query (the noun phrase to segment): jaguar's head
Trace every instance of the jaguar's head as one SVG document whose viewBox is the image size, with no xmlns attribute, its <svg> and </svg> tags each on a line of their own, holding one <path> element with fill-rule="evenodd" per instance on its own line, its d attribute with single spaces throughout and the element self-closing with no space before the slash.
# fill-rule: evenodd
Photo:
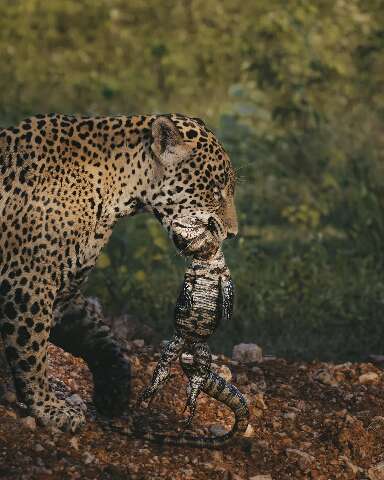
<svg viewBox="0 0 384 480">
<path fill-rule="evenodd" d="M 200 119 L 191 118 L 176 114 L 156 117 L 151 126 L 153 142 L 151 148 L 157 166 L 156 183 L 153 193 L 149 199 L 149 207 L 168 231 L 178 250 L 187 255 L 209 256 L 215 252 L 224 239 L 236 236 L 238 230 L 237 217 L 234 199 L 235 187 L 235 173 L 227 154 L 215 136 Z"/>
</svg>

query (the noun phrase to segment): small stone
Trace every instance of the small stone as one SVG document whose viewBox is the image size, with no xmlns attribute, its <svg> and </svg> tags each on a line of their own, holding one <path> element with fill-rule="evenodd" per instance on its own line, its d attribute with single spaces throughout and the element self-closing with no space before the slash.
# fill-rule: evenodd
<svg viewBox="0 0 384 480">
<path fill-rule="evenodd" d="M 263 392 L 260 392 L 254 395 L 254 402 L 255 406 L 263 410 L 267 410 L 267 406 L 264 400 L 264 396 Z"/>
<path fill-rule="evenodd" d="M 296 418 L 296 413 L 294 412 L 287 412 L 283 414 L 283 417 L 289 420 L 294 421 Z"/>
<path fill-rule="evenodd" d="M 262 351 L 261 347 L 255 344 L 251 343 L 242 343 L 234 346 L 232 356 L 234 360 L 245 363 L 256 362 L 260 362 L 263 360 Z"/>
<path fill-rule="evenodd" d="M 368 372 L 359 376 L 359 383 L 364 384 L 373 383 L 378 381 L 379 380 L 379 376 L 377 373 L 373 372 Z"/>
<path fill-rule="evenodd" d="M 4 402 L 10 404 L 16 403 L 17 399 L 16 394 L 13 392 L 8 390 L 2 395 L 1 400 Z"/>
<path fill-rule="evenodd" d="M 218 373 L 226 382 L 230 383 L 232 379 L 232 373 L 228 366 L 224 365 L 220 366 Z"/>
<path fill-rule="evenodd" d="M 248 378 L 246 373 L 245 372 L 241 372 L 236 375 L 236 382 L 240 385 L 244 385 L 248 383 Z"/>
<path fill-rule="evenodd" d="M 320 370 L 315 374 L 314 378 L 320 382 L 325 385 L 333 386 L 337 386 L 338 384 L 337 382 L 331 375 L 327 370 Z"/>
<path fill-rule="evenodd" d="M 89 464 L 94 463 L 95 459 L 95 456 L 89 452 L 87 451 L 83 453 L 83 459 L 85 464 Z"/>
<path fill-rule="evenodd" d="M 263 370 L 260 367 L 256 366 L 252 366 L 251 368 L 251 372 L 255 373 L 261 376 L 265 375 L 264 374 Z"/>
<path fill-rule="evenodd" d="M 355 475 L 360 472 L 362 472 L 362 469 L 359 467 L 353 464 L 349 458 L 347 456 L 343 455 L 339 457 L 339 460 L 345 465 L 347 472 L 348 470 L 351 474 Z"/>
<path fill-rule="evenodd" d="M 253 437 L 255 436 L 255 432 L 253 426 L 250 424 L 248 424 L 247 428 L 243 435 L 244 437 L 249 438 Z"/>
<path fill-rule="evenodd" d="M 38 453 L 39 453 L 45 450 L 43 446 L 40 444 L 36 444 L 34 448 L 34 450 Z"/>
<path fill-rule="evenodd" d="M 227 433 L 227 430 L 221 425 L 219 425 L 215 424 L 217 425 L 211 425 L 209 428 L 210 432 L 215 436 L 221 436 Z"/>
<path fill-rule="evenodd" d="M 9 409 L 5 410 L 5 412 L 4 412 L 6 416 L 16 419 L 17 418 L 17 414 L 12 410 L 7 410 Z"/>
<path fill-rule="evenodd" d="M 78 438 L 74 436 L 75 437 L 73 437 L 69 440 L 69 444 L 76 450 L 78 450 L 79 449 Z"/>
<path fill-rule="evenodd" d="M 75 407 L 79 408 L 82 412 L 86 412 L 87 411 L 87 407 L 85 403 L 81 397 L 77 394 L 70 395 L 67 399 L 68 402 Z"/>
<path fill-rule="evenodd" d="M 287 448 L 286 451 L 287 457 L 291 460 L 296 462 L 301 470 L 304 471 L 308 470 L 311 466 L 315 460 L 315 458 L 311 455 L 307 453 L 300 450 L 296 449 Z"/>
<path fill-rule="evenodd" d="M 223 453 L 219 450 L 213 450 L 212 453 L 212 460 L 221 464 L 223 461 Z"/>
<path fill-rule="evenodd" d="M 257 475 L 250 477 L 249 476 L 249 480 L 272 480 L 272 479 L 271 475 L 267 474 L 259 474 L 261 475 Z"/>
<path fill-rule="evenodd" d="M 31 417 L 32 416 L 28 416 L 21 419 L 20 420 L 20 421 L 23 425 L 31 430 L 36 430 L 36 423 L 35 418 Z"/>
<path fill-rule="evenodd" d="M 145 344 L 145 341 L 142 339 L 134 339 L 132 342 L 133 345 L 137 348 L 143 348 Z"/>
<path fill-rule="evenodd" d="M 372 467 L 368 470 L 368 476 L 370 480 L 384 480 L 384 462 L 380 462 L 380 463 Z"/>
</svg>

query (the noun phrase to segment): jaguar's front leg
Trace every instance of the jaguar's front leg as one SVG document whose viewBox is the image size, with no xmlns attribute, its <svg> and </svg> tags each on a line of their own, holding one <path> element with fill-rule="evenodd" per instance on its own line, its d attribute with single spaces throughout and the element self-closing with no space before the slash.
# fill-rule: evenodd
<svg viewBox="0 0 384 480">
<path fill-rule="evenodd" d="M 161 353 L 160 359 L 154 371 L 150 385 L 143 390 L 138 399 L 138 406 L 144 401 L 149 401 L 150 404 L 155 395 L 165 384 L 168 380 L 170 375 L 169 371 L 171 363 L 178 358 L 182 351 L 185 343 L 185 340 L 180 336 L 176 334 L 167 344 L 163 349 Z"/>
</svg>

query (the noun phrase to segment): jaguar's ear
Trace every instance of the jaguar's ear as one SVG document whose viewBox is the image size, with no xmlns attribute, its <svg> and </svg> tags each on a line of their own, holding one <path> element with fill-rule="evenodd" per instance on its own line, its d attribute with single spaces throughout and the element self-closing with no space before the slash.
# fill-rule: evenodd
<svg viewBox="0 0 384 480">
<path fill-rule="evenodd" d="M 168 117 L 160 116 L 152 123 L 152 132 L 153 142 L 151 146 L 152 150 L 161 163 L 165 166 L 170 166 L 179 163 L 184 160 L 189 156 L 192 147 L 185 143 L 176 126 Z"/>
</svg>

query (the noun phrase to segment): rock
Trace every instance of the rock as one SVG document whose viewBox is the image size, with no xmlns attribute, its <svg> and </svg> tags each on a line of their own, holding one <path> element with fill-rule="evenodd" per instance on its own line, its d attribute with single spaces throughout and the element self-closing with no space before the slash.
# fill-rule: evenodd
<svg viewBox="0 0 384 480">
<path fill-rule="evenodd" d="M 289 460 L 296 462 L 301 470 L 304 471 L 308 470 L 314 462 L 315 458 L 311 455 L 307 453 L 300 450 L 296 449 L 287 448 L 286 451 L 287 456 Z"/>
<path fill-rule="evenodd" d="M 90 464 L 95 462 L 95 456 L 89 452 L 87 451 L 83 453 L 83 459 L 85 464 Z"/>
<path fill-rule="evenodd" d="M 85 403 L 81 397 L 77 394 L 70 395 L 72 396 L 67 397 L 67 401 L 72 405 L 75 407 L 79 408 L 82 412 L 86 412 L 87 411 L 87 407 Z"/>
<path fill-rule="evenodd" d="M 145 344 L 145 341 L 142 339 L 134 339 L 132 342 L 133 345 L 137 348 L 143 348 Z"/>
<path fill-rule="evenodd" d="M 261 475 L 257 475 L 250 477 L 249 476 L 249 480 L 272 480 L 272 479 L 271 475 L 267 474 L 259 474 Z"/>
<path fill-rule="evenodd" d="M 17 414 L 12 410 L 10 410 L 6 409 L 4 412 L 6 416 L 8 416 L 15 419 L 17 418 Z"/>
<path fill-rule="evenodd" d="M 264 400 L 264 396 L 263 392 L 260 392 L 254 395 L 254 403 L 256 407 L 262 409 L 262 410 L 266 410 L 267 408 L 266 404 Z"/>
<path fill-rule="evenodd" d="M 253 426 L 250 424 L 248 424 L 247 428 L 243 435 L 244 437 L 249 438 L 253 437 L 255 436 L 255 432 Z"/>
<path fill-rule="evenodd" d="M 230 383 L 232 380 L 232 373 L 230 369 L 225 365 L 223 365 L 218 369 L 218 373 L 226 382 Z"/>
<path fill-rule="evenodd" d="M 343 455 L 339 457 L 339 459 L 345 466 L 347 471 L 352 474 L 355 475 L 358 473 L 363 471 L 361 468 L 353 464 L 349 458 L 347 456 Z"/>
<path fill-rule="evenodd" d="M 223 463 L 223 453 L 219 450 L 213 450 L 211 454 L 212 456 L 212 461 L 221 464 Z"/>
<path fill-rule="evenodd" d="M 43 446 L 40 444 L 36 444 L 34 448 L 34 450 L 38 453 L 39 453 L 45 450 Z"/>
<path fill-rule="evenodd" d="M 380 462 L 380 463 L 372 467 L 368 470 L 368 476 L 370 480 L 384 480 L 384 462 Z"/>
<path fill-rule="evenodd" d="M 34 418 L 30 416 L 26 416 L 28 417 L 21 418 L 20 421 L 22 424 L 24 426 L 28 428 L 33 431 L 36 430 L 36 423 L 35 418 Z"/>
<path fill-rule="evenodd" d="M 292 411 L 291 412 L 287 412 L 283 414 L 283 417 L 289 420 L 294 421 L 295 421 L 296 417 L 296 413 Z"/>
<path fill-rule="evenodd" d="M 359 383 L 363 384 L 374 383 L 378 381 L 379 380 L 379 376 L 377 373 L 373 372 L 368 372 L 359 376 Z"/>
<path fill-rule="evenodd" d="M 379 433 L 383 435 L 384 435 L 384 417 L 382 416 L 377 416 L 373 418 L 367 429 L 369 431 L 373 432 L 377 434 Z"/>
<path fill-rule="evenodd" d="M 314 378 L 320 382 L 325 385 L 333 386 L 337 386 L 338 384 L 336 380 L 334 378 L 330 373 L 329 371 L 325 370 L 319 370 L 319 371 L 315 373 Z"/>
<path fill-rule="evenodd" d="M 74 436 L 75 437 L 73 437 L 69 440 L 69 444 L 76 450 L 78 450 L 79 449 L 78 438 Z"/>
<path fill-rule="evenodd" d="M 255 344 L 251 343 L 242 343 L 234 346 L 232 356 L 234 360 L 245 363 L 256 362 L 260 362 L 263 360 L 262 351 L 261 347 Z"/>
<path fill-rule="evenodd" d="M 244 385 L 248 383 L 248 378 L 246 373 L 245 372 L 241 372 L 236 375 L 236 382 L 240 385 Z"/>
<path fill-rule="evenodd" d="M 210 432 L 215 436 L 221 436 L 227 433 L 227 431 L 222 425 L 214 424 L 209 427 Z"/>
<path fill-rule="evenodd" d="M 264 376 L 264 372 L 263 371 L 260 367 L 256 366 L 252 366 L 251 368 L 251 372 L 255 373 L 261 376 Z"/>
<path fill-rule="evenodd" d="M 13 392 L 8 390 L 2 395 L 1 400 L 4 402 L 10 404 L 16 403 L 17 399 L 16 394 Z"/>
</svg>

